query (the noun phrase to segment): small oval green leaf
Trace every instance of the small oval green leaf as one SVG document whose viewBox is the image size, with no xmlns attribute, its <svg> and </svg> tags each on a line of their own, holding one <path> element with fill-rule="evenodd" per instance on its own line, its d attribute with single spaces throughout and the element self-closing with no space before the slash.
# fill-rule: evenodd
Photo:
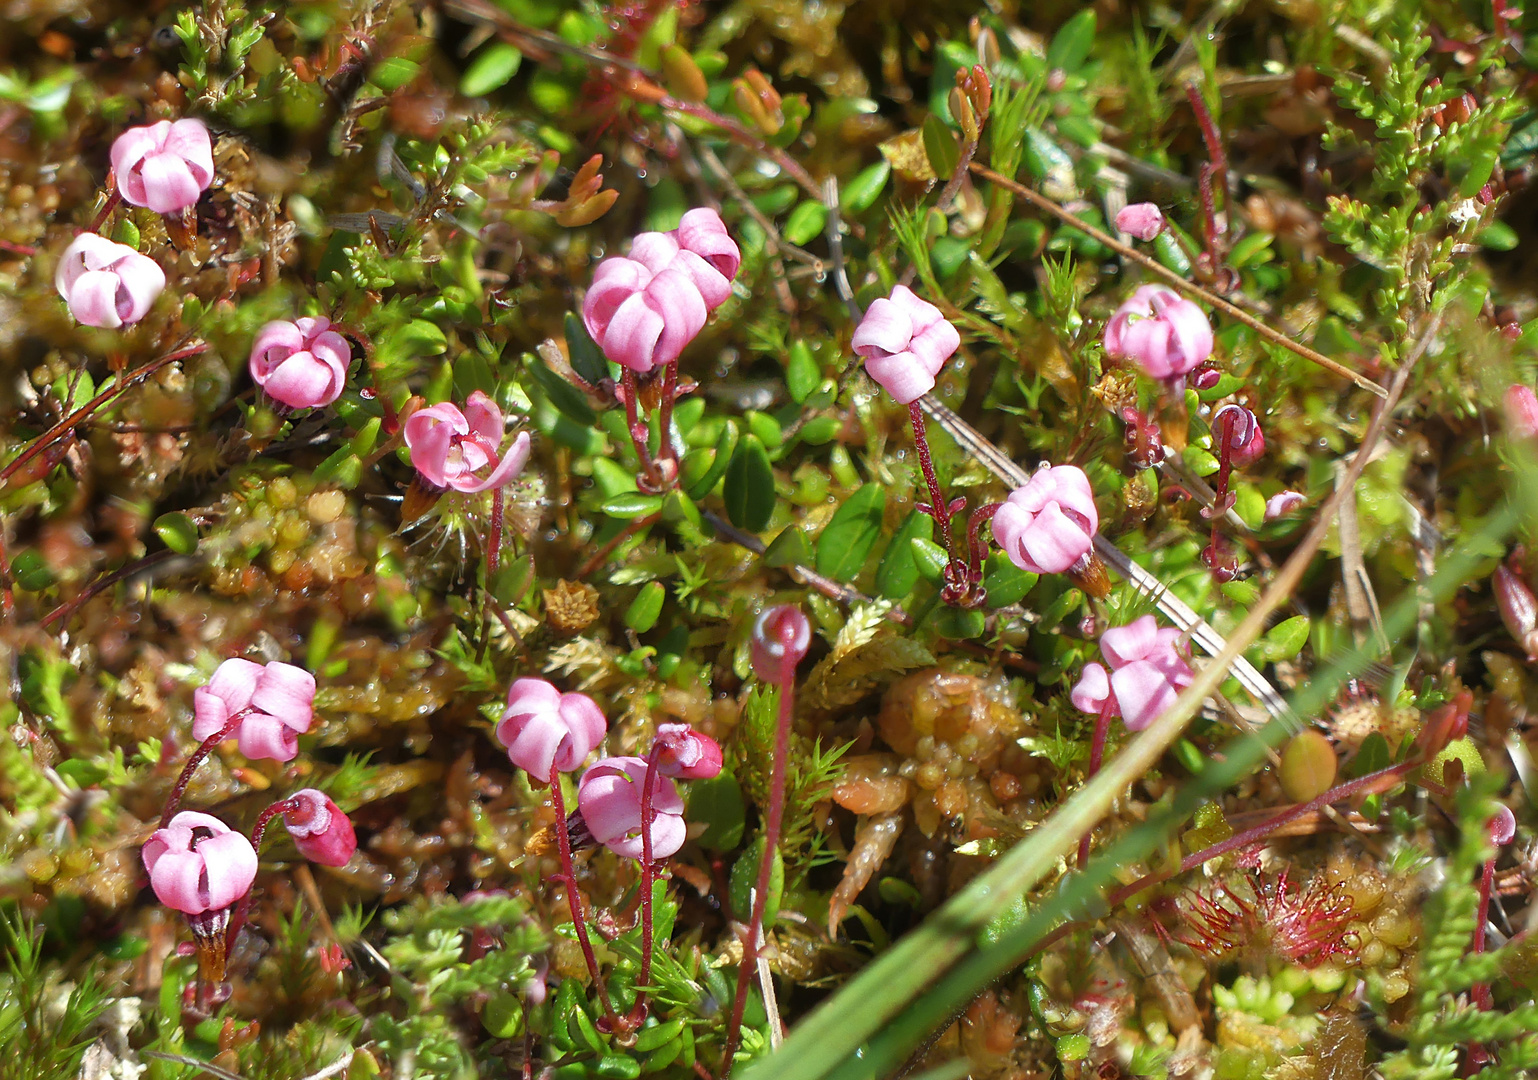
<svg viewBox="0 0 1538 1080">
<path fill-rule="evenodd" d="M 816 548 L 816 569 L 819 574 L 841 581 L 849 581 L 858 575 L 881 533 L 882 516 L 885 504 L 885 490 L 880 484 L 866 483 L 855 492 L 834 514 L 819 537 Z"/>
<path fill-rule="evenodd" d="M 199 536 L 197 526 L 186 514 L 179 512 L 170 512 L 157 518 L 153 526 L 155 532 L 171 551 L 181 555 L 190 555 L 197 550 Z"/>
<path fill-rule="evenodd" d="M 624 520 L 629 520 L 657 513 L 662 509 L 663 499 L 661 495 L 632 492 L 617 495 L 603 503 L 601 508 L 606 515 Z"/>
<path fill-rule="evenodd" d="M 508 42 L 492 42 L 476 56 L 462 76 L 460 90 L 466 97 L 478 97 L 500 88 L 514 76 L 521 65 L 522 53 Z"/>
<path fill-rule="evenodd" d="M 729 518 L 733 525 L 751 532 L 759 532 L 767 526 L 772 516 L 776 498 L 773 471 L 764 445 L 756 435 L 750 433 L 741 437 L 726 469 L 723 494 Z"/>
<path fill-rule="evenodd" d="M 916 539 L 931 540 L 933 533 L 933 519 L 917 510 L 912 510 L 903 522 L 883 555 L 877 570 L 874 586 L 877 594 L 890 600 L 902 600 L 910 594 L 921 576 L 915 559 L 912 541 Z"/>
<path fill-rule="evenodd" d="M 666 590 L 660 581 L 652 581 L 643 586 L 626 611 L 624 618 L 625 625 L 637 633 L 645 633 L 654 627 L 661 613 L 666 597 Z"/>
</svg>

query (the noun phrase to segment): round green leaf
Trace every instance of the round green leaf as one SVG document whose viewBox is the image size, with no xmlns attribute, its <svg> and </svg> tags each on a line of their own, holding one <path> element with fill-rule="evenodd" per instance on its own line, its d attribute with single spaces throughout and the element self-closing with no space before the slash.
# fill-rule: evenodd
<svg viewBox="0 0 1538 1080">
<path fill-rule="evenodd" d="M 196 551 L 198 544 L 198 528 L 187 514 L 172 511 L 157 518 L 153 526 L 155 532 L 169 549 L 180 555 L 189 555 Z"/>
<path fill-rule="evenodd" d="M 499 41 L 492 43 L 480 52 L 465 71 L 459 89 L 466 97 L 477 97 L 486 94 L 502 86 L 516 74 L 521 64 L 522 56 L 520 51 L 508 43 Z"/>
</svg>

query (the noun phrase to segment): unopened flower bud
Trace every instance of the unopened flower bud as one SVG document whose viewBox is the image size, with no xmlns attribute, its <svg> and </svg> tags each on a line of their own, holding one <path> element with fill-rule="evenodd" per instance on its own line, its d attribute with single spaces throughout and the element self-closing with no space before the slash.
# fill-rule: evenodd
<svg viewBox="0 0 1538 1080">
<path fill-rule="evenodd" d="M 704 102 L 708 92 L 708 83 L 702 71 L 687 50 L 675 43 L 662 51 L 661 62 L 665 82 L 671 94 L 680 99 L 693 102 Z"/>
<path fill-rule="evenodd" d="M 1265 439 L 1258 420 L 1250 410 L 1237 404 L 1228 404 L 1219 409 L 1213 418 L 1212 425 L 1214 440 L 1214 449 L 1218 451 L 1220 458 L 1226 456 L 1234 466 L 1244 467 L 1259 459 L 1265 449 Z"/>
<path fill-rule="evenodd" d="M 1526 650 L 1529 660 L 1538 659 L 1538 600 L 1524 580 L 1503 565 L 1496 568 L 1493 578 L 1493 588 L 1502 619 L 1511 636 Z"/>
<path fill-rule="evenodd" d="M 1298 492 L 1290 490 L 1283 490 L 1266 501 L 1264 520 L 1272 521 L 1290 513 L 1306 502 L 1305 496 Z"/>
<path fill-rule="evenodd" d="M 1501 805 L 1486 826 L 1487 835 L 1492 844 L 1499 846 L 1503 846 L 1511 842 L 1515 836 L 1517 823 L 1513 812 L 1509 807 Z"/>
<path fill-rule="evenodd" d="M 659 724 L 657 729 L 652 752 L 659 772 L 666 776 L 688 779 L 707 779 L 715 777 L 722 771 L 723 757 L 721 747 L 714 739 L 695 731 L 687 724 Z"/>
<path fill-rule="evenodd" d="M 1530 387 L 1520 384 L 1513 384 L 1504 392 L 1503 401 L 1508 430 L 1513 438 L 1525 440 L 1538 439 L 1538 397 Z"/>
<path fill-rule="evenodd" d="M 1164 229 L 1164 216 L 1155 204 L 1147 202 L 1128 205 L 1116 214 L 1115 225 L 1118 230 L 1133 236 L 1142 241 L 1151 241 Z"/>
<path fill-rule="evenodd" d="M 793 682 L 797 665 L 807 652 L 811 639 L 810 622 L 800 608 L 792 605 L 779 605 L 765 610 L 755 623 L 751 643 L 751 659 L 753 668 L 758 677 L 765 682 L 780 684 Z"/>
<path fill-rule="evenodd" d="M 311 862 L 334 867 L 345 866 L 357 848 L 356 834 L 349 818 L 328 796 L 316 789 L 307 788 L 296 792 L 290 799 L 294 806 L 282 814 L 285 825 L 302 855 Z"/>
</svg>

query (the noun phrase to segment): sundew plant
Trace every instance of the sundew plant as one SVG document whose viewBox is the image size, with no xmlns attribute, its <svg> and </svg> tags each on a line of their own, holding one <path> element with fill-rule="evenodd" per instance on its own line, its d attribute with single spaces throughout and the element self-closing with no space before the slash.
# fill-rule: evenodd
<svg viewBox="0 0 1538 1080">
<path fill-rule="evenodd" d="M 0 10 L 0 786 L 0 1080 L 887 1080 L 1118 1080 L 1443 1080 L 1538 1075 L 1538 681 L 1538 293 L 1534 287 L 1538 24 L 1506 0 L 1279 0 L 1242 4 L 459 0 L 16 0 Z"/>
</svg>

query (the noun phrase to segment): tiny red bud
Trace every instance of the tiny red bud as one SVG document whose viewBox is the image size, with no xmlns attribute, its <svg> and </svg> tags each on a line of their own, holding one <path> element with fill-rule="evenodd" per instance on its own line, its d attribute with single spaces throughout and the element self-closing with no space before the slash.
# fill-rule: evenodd
<svg viewBox="0 0 1538 1080">
<path fill-rule="evenodd" d="M 751 643 L 751 660 L 755 672 L 762 681 L 783 684 L 793 682 L 797 665 L 810 647 L 811 633 L 810 622 L 800 608 L 790 605 L 779 605 L 762 612 L 754 627 Z"/>
</svg>

